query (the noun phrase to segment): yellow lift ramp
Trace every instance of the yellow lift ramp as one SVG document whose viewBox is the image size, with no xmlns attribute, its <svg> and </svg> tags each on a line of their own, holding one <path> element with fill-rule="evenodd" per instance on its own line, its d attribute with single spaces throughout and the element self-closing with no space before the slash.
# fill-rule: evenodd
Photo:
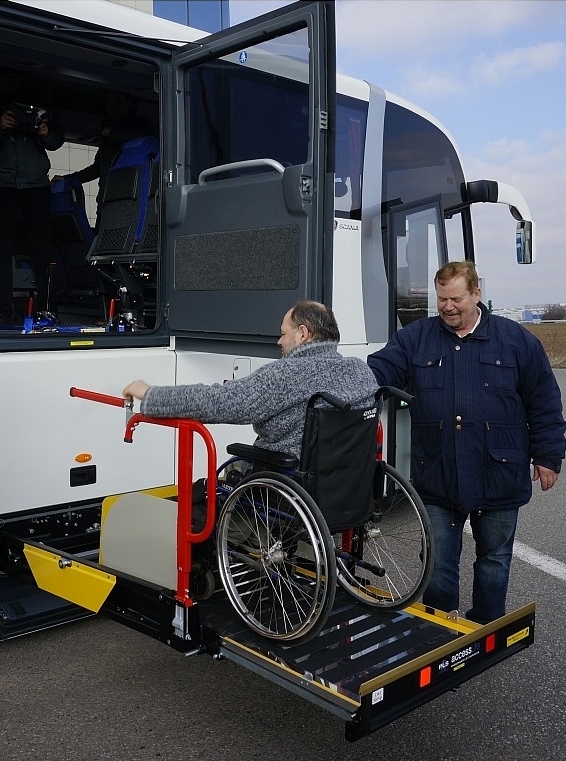
<svg viewBox="0 0 566 761">
<path fill-rule="evenodd" d="M 450 690 L 532 644 L 534 640 L 535 604 L 529 604 L 483 627 L 456 615 L 451 616 L 416 603 L 401 611 L 382 611 L 366 607 L 339 589 L 325 628 L 308 642 L 284 646 L 254 633 L 237 614 L 221 588 L 208 599 L 188 606 L 177 599 L 175 591 L 92 562 L 26 541 L 24 551 L 38 586 L 153 637 L 181 652 L 193 654 L 205 653 L 230 659 L 331 712 L 345 721 L 345 738 L 351 741 L 361 738 L 417 707 Z"/>
</svg>

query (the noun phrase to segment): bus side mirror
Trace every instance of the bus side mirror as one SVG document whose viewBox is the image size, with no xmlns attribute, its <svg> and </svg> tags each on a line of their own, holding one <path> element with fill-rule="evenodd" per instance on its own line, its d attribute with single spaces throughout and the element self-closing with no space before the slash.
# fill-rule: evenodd
<svg viewBox="0 0 566 761">
<path fill-rule="evenodd" d="M 517 223 L 516 234 L 516 246 L 517 260 L 518 264 L 531 264 L 535 261 L 533 245 L 533 222 L 526 220 L 521 220 Z"/>
</svg>

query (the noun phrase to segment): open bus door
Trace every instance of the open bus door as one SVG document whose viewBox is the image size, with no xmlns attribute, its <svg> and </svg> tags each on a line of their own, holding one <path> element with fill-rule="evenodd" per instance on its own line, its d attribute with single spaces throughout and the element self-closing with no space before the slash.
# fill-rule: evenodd
<svg viewBox="0 0 566 761">
<path fill-rule="evenodd" d="M 296 299 L 306 297 L 331 302 L 335 80 L 334 6 L 332 2 L 300 2 L 209 37 L 174 53 L 167 108 L 177 129 L 167 130 L 163 138 L 172 169 L 165 178 L 166 239 L 164 249 L 164 270 L 168 324 L 173 335 L 239 339 L 251 336 L 274 337 L 282 315 Z"/>
</svg>

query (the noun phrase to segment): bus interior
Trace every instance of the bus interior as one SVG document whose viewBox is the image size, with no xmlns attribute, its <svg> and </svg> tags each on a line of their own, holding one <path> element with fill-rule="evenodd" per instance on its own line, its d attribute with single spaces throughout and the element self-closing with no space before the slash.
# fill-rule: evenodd
<svg viewBox="0 0 566 761">
<path fill-rule="evenodd" d="M 102 331 L 111 325 L 113 310 L 118 324 L 120 314 L 130 314 L 131 328 L 151 330 L 156 323 L 158 293 L 157 282 L 157 240 L 159 227 L 156 219 L 141 251 L 139 241 L 119 241 L 113 250 L 97 251 L 95 232 L 98 185 L 97 179 L 82 184 L 66 177 L 93 164 L 106 112 L 106 95 L 110 92 L 126 93 L 131 99 L 132 110 L 142 122 L 154 126 L 154 136 L 159 134 L 160 115 L 158 66 L 153 56 L 141 57 L 128 54 L 127 40 L 121 40 L 119 52 L 111 37 L 95 34 L 78 38 L 71 27 L 46 30 L 43 34 L 3 25 L 0 52 L 0 98 L 3 108 L 27 115 L 27 122 L 21 121 L 22 129 L 36 129 L 38 117 L 57 120 L 65 132 L 65 144 L 56 151 L 49 151 L 51 188 L 52 252 L 49 276 L 49 311 L 57 315 L 57 326 Z M 13 258 L 14 304 L 17 315 L 26 316 L 35 283 L 33 265 L 26 251 L 26 230 L 18 230 L 17 254 Z M 140 203 L 140 193 L 132 184 L 141 180 L 126 169 L 114 182 L 114 201 L 129 218 L 136 211 L 131 208 Z M 158 181 L 159 142 L 155 139 L 150 182 L 153 199 Z M 35 329 L 52 330 L 53 326 L 47 319 Z M 149 213 L 156 211 L 156 204 L 147 203 Z M 15 332 L 21 332 L 21 325 L 14 325 Z"/>
</svg>

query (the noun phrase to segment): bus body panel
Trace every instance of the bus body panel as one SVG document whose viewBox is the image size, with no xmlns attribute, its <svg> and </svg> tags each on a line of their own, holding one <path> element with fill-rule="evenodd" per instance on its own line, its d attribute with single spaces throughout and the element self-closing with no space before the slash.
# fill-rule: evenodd
<svg viewBox="0 0 566 761">
<path fill-rule="evenodd" d="M 126 419 L 124 410 L 71 397 L 69 391 L 71 387 L 85 388 L 116 396 L 129 378 L 148 377 L 155 383 L 170 385 L 175 383 L 175 354 L 164 347 L 155 349 L 81 350 L 62 352 L 36 352 L 3 354 L 0 358 L 0 502 L 3 516 L 47 506 L 91 499 L 118 492 L 170 483 L 174 481 L 175 436 L 169 429 L 155 428 L 148 437 L 141 429 L 134 445 L 124 443 L 123 437 Z M 94 483 L 81 483 L 93 477 Z M 88 474 L 94 467 L 95 475 Z"/>
</svg>

